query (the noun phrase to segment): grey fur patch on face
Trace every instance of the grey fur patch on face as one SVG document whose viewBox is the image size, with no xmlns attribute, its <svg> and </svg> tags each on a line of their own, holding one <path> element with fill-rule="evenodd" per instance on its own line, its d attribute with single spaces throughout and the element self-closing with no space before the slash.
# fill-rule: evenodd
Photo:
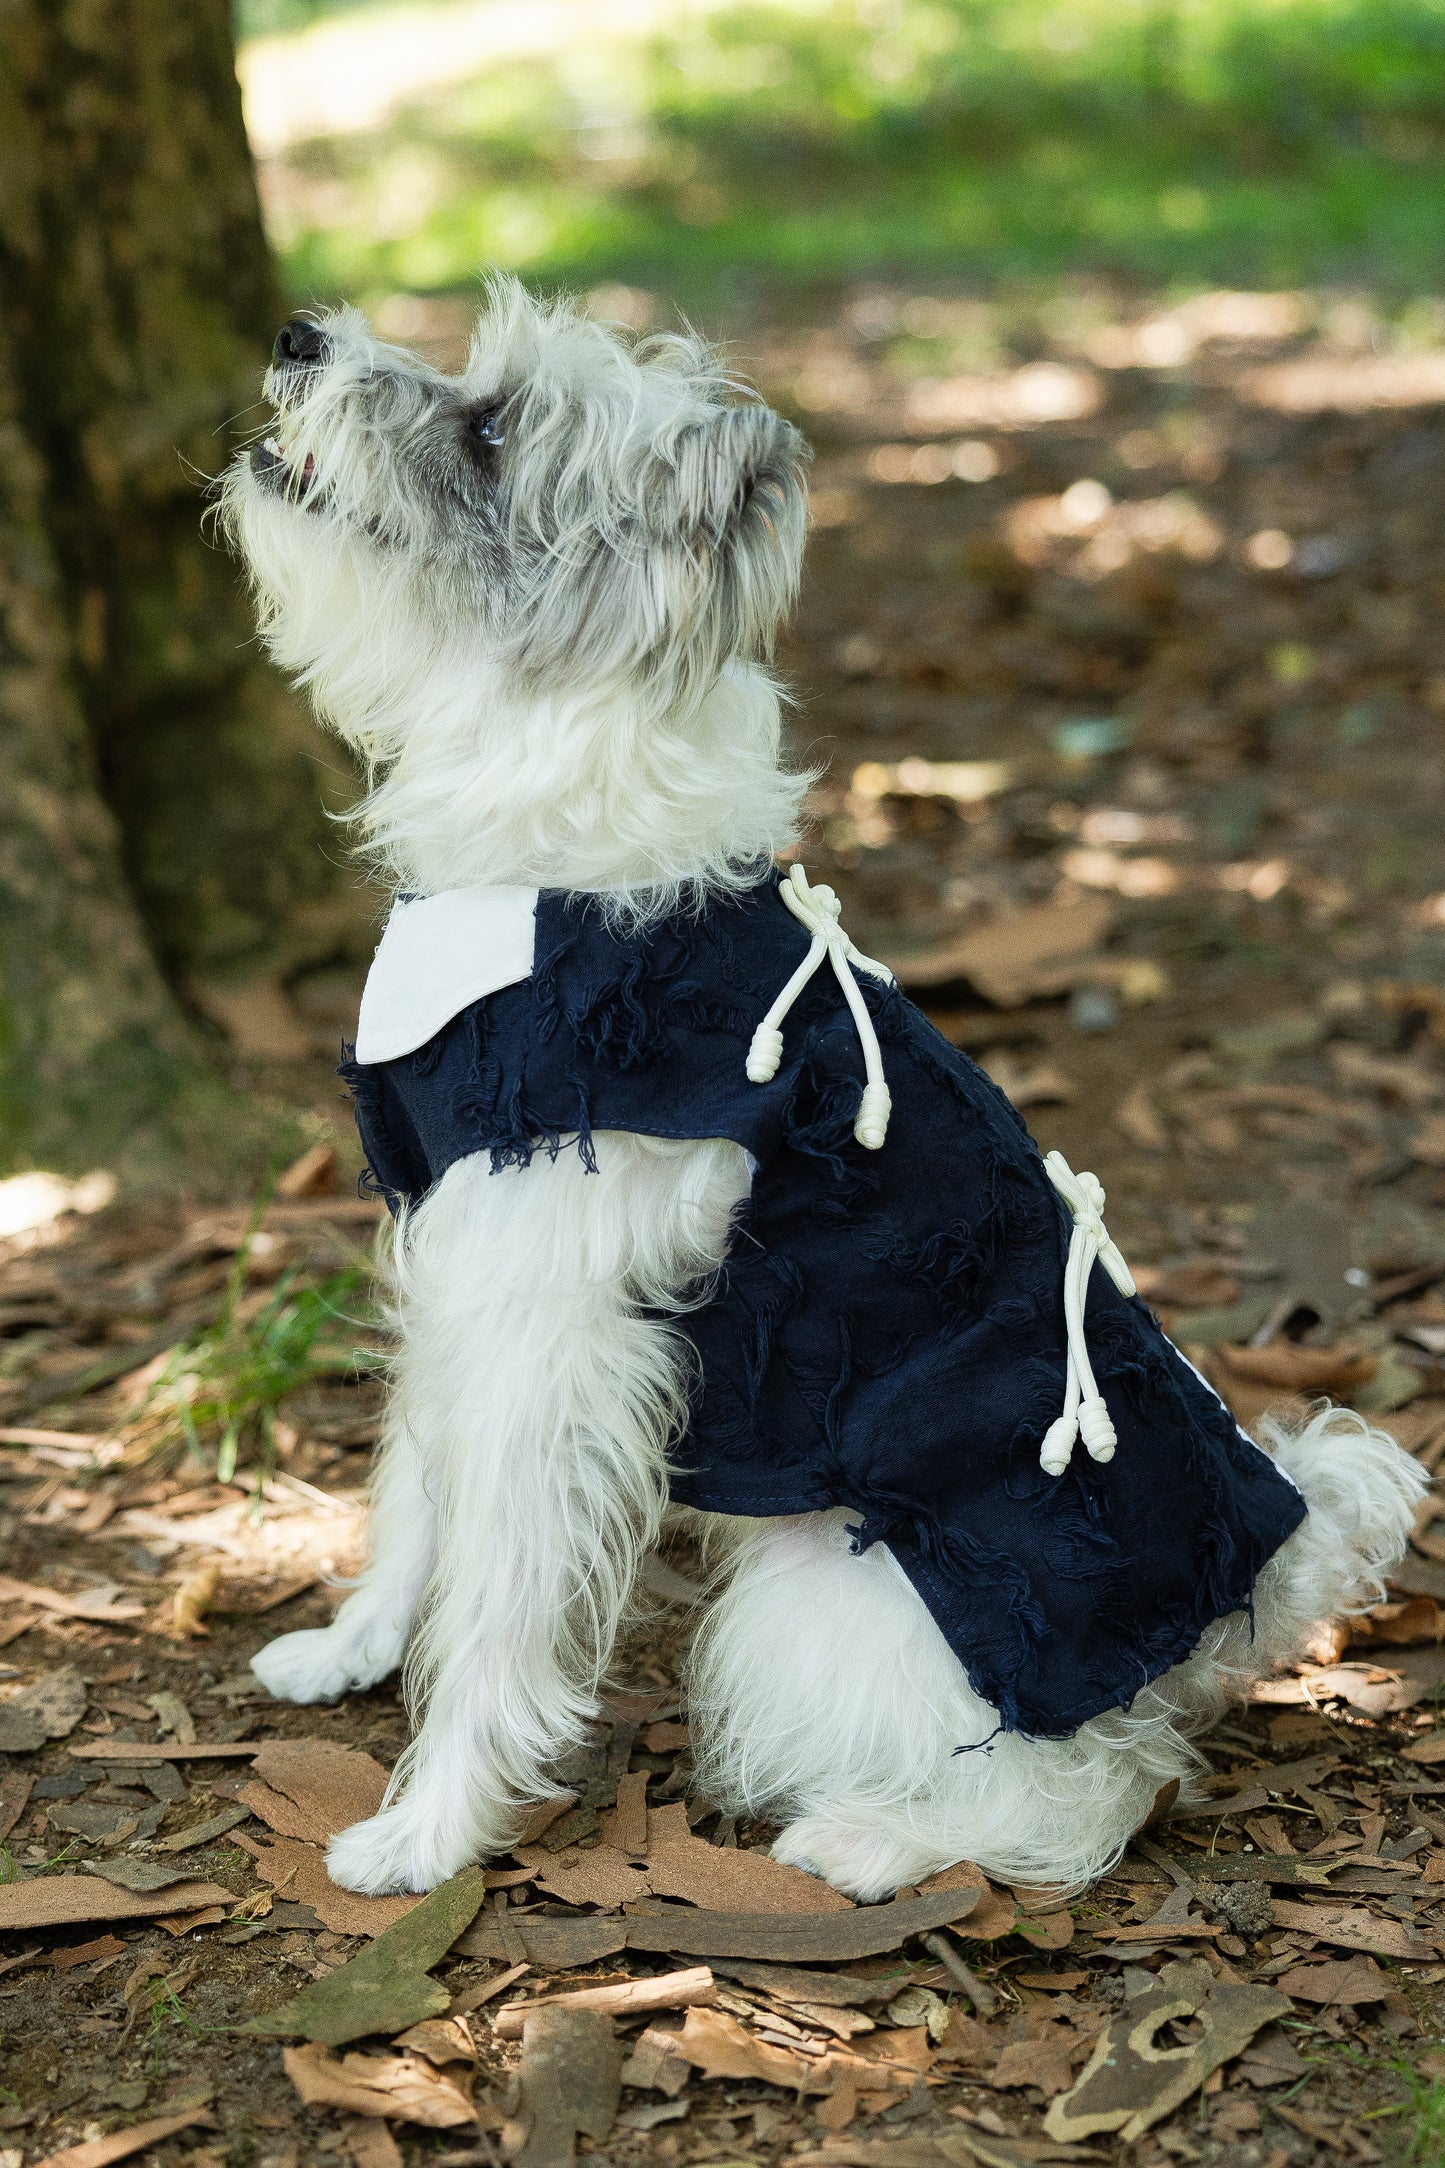
<svg viewBox="0 0 1445 2168">
<path fill-rule="evenodd" d="M 317 358 L 273 367 L 265 382 L 277 419 L 261 444 L 235 463 L 223 488 L 223 514 L 272 613 L 285 614 L 287 588 L 305 580 L 305 542 L 288 530 L 303 514 L 312 545 L 347 557 L 369 589 L 390 588 L 394 602 L 451 638 L 462 632 L 521 685 L 631 683 L 655 701 L 686 704 L 703 696 L 727 661 L 765 656 L 798 584 L 804 535 L 806 449 L 798 432 L 732 380 L 707 344 L 690 335 L 631 343 L 562 302 L 537 302 L 513 279 L 491 281 L 465 369 L 454 378 L 375 338 L 354 309 L 319 316 Z"/>
</svg>

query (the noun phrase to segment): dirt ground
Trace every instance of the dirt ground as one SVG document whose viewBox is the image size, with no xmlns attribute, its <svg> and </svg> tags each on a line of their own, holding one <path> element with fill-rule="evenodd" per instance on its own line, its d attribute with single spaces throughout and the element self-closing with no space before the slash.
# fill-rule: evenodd
<svg viewBox="0 0 1445 2168">
<path fill-rule="evenodd" d="M 236 1073 L 276 1103 L 305 1107 L 319 1146 L 265 1209 L 101 1206 L 104 1189 L 0 1191 L 0 1484 L 0 1826 L 0 2163 L 100 2165 L 154 2117 L 156 2161 L 284 2168 L 312 2160 L 565 2162 L 572 2148 L 665 2163 L 932 2162 L 1445 2160 L 1445 1528 L 1428 1503 L 1389 1601 L 1352 1627 L 1323 1621 L 1313 1648 L 1208 1739 L 1205 1807 L 1158 1814 L 1108 1881 L 1078 1900 L 985 1889 L 954 1923 L 844 1962 L 840 1925 L 762 1858 L 770 1831 L 729 1822 L 693 1793 L 676 1675 L 689 1621 L 690 1558 L 669 1555 L 593 1748 L 561 1775 L 577 1803 L 491 1872 L 478 1919 L 432 1968 L 458 2021 L 393 2048 L 401 2024 L 335 2042 L 357 2065 L 235 2030 L 360 1956 L 394 1917 L 329 1888 L 319 1846 L 397 1757 L 407 1724 L 391 1688 L 304 1712 L 269 1703 L 245 1667 L 270 1634 L 324 1621 L 356 1545 L 379 1398 L 363 1267 L 375 1226 L 327 1062 L 356 990 L 337 977 L 289 989 L 315 1062 L 269 1062 L 260 1024 Z M 1023 1106 L 1040 1142 L 1097 1171 L 1142 1290 L 1245 1421 L 1327 1391 L 1390 1425 L 1432 1469 L 1445 1450 L 1445 800 L 1445 542 L 1445 368 L 1392 344 L 1360 301 L 1232 295 L 1156 311 L 1084 292 L 1044 306 L 875 289 L 834 296 L 791 321 L 737 325 L 739 355 L 812 437 L 817 523 L 805 596 L 781 663 L 797 694 L 795 745 L 821 768 L 806 864 L 839 886 L 849 927 Z M 712 2002 L 587 2021 L 563 2056 L 536 2018 L 520 2056 L 497 2014 L 546 1990 L 666 1976 L 710 1963 Z M 807 1922 L 812 1958 L 706 1948 L 708 1912 Z M 1113 2123 L 1078 2079 L 1108 2027 L 1120 2076 Z M 622 1948 L 628 1924 L 685 1913 L 677 1949 Z"/>
</svg>

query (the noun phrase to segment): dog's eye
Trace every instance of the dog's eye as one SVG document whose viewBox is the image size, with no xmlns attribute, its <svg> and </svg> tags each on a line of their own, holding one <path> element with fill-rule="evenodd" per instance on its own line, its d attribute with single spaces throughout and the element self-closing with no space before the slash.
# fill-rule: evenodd
<svg viewBox="0 0 1445 2168">
<path fill-rule="evenodd" d="M 497 403 L 474 410 L 468 421 L 468 432 L 474 444 L 487 449 L 495 449 L 501 447 L 505 440 L 501 403 Z"/>
</svg>

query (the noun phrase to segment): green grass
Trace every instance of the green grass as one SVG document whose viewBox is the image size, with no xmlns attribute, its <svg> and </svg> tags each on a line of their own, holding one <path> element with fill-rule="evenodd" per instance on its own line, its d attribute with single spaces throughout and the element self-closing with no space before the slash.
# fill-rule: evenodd
<svg viewBox="0 0 1445 2168">
<path fill-rule="evenodd" d="M 233 1260 L 222 1308 L 215 1322 L 180 1347 L 152 1389 L 146 1411 L 159 1447 L 179 1435 L 199 1463 L 211 1458 L 218 1480 L 229 1481 L 243 1455 L 267 1471 L 274 1463 L 274 1422 L 286 1398 L 319 1376 L 338 1374 L 370 1359 L 365 1348 L 335 1345 L 336 1328 L 361 1322 L 344 1307 L 361 1299 L 368 1275 L 364 1266 L 350 1267 L 311 1284 L 288 1271 L 258 1308 L 245 1300 L 249 1235 Z M 265 1198 L 253 1214 L 252 1231 L 260 1224 Z"/>
<path fill-rule="evenodd" d="M 1403 292 L 1445 286 L 1445 0 L 792 0 L 786 5 L 727 7 L 644 43 L 584 38 L 553 58 L 515 60 L 418 102 L 372 134 L 303 145 L 288 155 L 295 183 L 277 220 L 294 285 L 308 295 L 467 285 L 481 265 L 501 263 L 542 281 L 625 279 L 688 295 L 759 279 L 791 283 L 877 272 L 1048 279 L 1079 271 L 1141 282 L 1348 283 Z M 283 27 L 328 11 L 313 0 L 244 0 L 243 22 Z"/>
</svg>

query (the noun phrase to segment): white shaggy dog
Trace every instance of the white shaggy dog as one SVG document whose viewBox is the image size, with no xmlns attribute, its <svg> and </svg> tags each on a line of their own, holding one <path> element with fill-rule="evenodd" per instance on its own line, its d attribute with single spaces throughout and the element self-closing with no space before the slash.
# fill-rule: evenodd
<svg viewBox="0 0 1445 2168">
<path fill-rule="evenodd" d="M 780 764 L 779 697 L 761 662 L 797 585 L 804 529 L 803 449 L 791 427 L 729 383 L 700 342 L 662 339 L 631 351 L 607 329 L 495 282 L 465 371 L 451 379 L 375 339 L 353 311 L 284 327 L 269 380 L 275 432 L 227 475 L 223 513 L 251 571 L 269 649 L 367 765 L 374 787 L 356 817 L 395 889 L 422 898 L 481 885 L 600 892 L 617 923 L 640 923 L 691 895 L 737 892 L 793 837 L 803 783 Z M 685 1419 L 689 1384 L 674 1317 L 718 1269 L 752 1172 L 740 1145 L 601 1132 L 593 1172 L 572 1152 L 492 1173 L 484 1153 L 460 1159 L 399 1224 L 393 1255 L 399 1351 L 374 1494 L 371 1564 L 329 1628 L 276 1639 L 254 1661 L 269 1690 L 297 1703 L 330 1700 L 405 1666 L 418 1726 L 381 1811 L 332 1844 L 331 1872 L 360 1891 L 423 1889 L 514 1840 L 527 1804 L 557 1789 L 548 1772 L 588 1726 L 641 1563 L 666 1511 L 668 1449 Z M 719 1804 L 786 1822 L 775 1853 L 868 1900 L 966 1856 L 1003 1879 L 1077 1885 L 1109 1868 L 1162 1783 L 1199 1767 L 1189 1740 L 1243 1683 L 1298 1647 L 1314 1621 L 1371 1600 L 1400 1550 L 1425 1478 L 1392 1441 L 1349 1413 L 1330 1411 L 1265 1441 L 1308 1502 L 1308 1516 L 1261 1572 L 1252 1608 L 1215 1621 L 1188 1659 L 1065 1739 L 1003 1734 L 884 1541 L 856 1556 L 841 1512 L 709 1523 L 721 1584 L 694 1651 L 689 1692 L 702 1789 Z"/>
</svg>

